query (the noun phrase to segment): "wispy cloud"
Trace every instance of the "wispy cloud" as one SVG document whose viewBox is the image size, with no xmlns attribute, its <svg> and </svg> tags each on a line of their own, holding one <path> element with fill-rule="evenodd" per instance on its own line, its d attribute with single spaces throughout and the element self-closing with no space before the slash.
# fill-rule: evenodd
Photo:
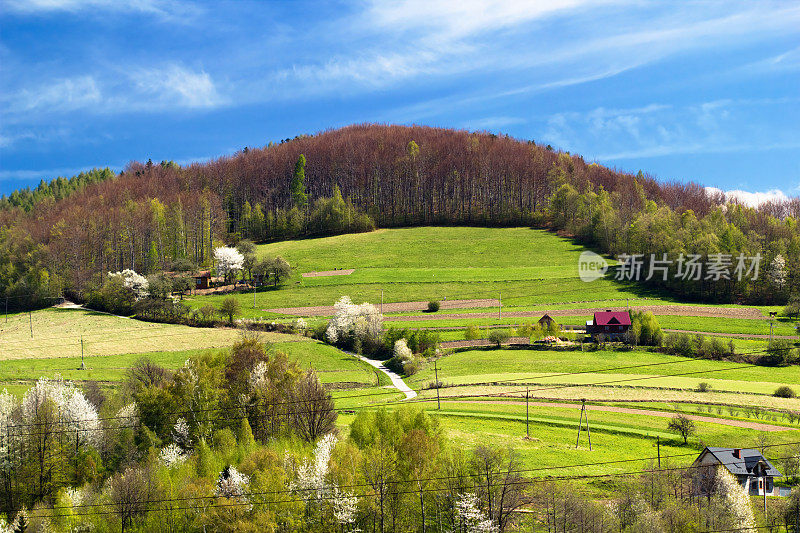
<svg viewBox="0 0 800 533">
<path fill-rule="evenodd" d="M 219 94 L 215 85 L 209 74 L 204 71 L 194 71 L 177 64 L 172 64 L 165 67 L 138 70 L 131 76 L 131 80 L 135 83 L 139 91 L 145 95 L 151 96 L 160 103 L 192 108 L 211 108 L 221 105 L 226 102 Z"/>
<path fill-rule="evenodd" d="M 796 126 L 782 124 L 779 118 L 785 113 L 786 104 L 797 104 L 797 99 L 724 99 L 679 106 L 658 103 L 636 108 L 620 109 L 595 108 L 586 112 L 562 112 L 549 116 L 541 137 L 544 141 L 604 162 L 632 159 L 658 157 L 679 154 L 728 153 L 743 151 L 791 149 L 800 147 L 800 142 L 796 137 Z M 748 123 L 748 135 L 743 137 L 736 124 Z"/>
<path fill-rule="evenodd" d="M 2 5 L 7 12 L 22 15 L 37 15 L 55 13 L 68 13 L 103 12 L 138 13 L 153 15 L 164 18 L 175 19 L 187 16 L 196 12 L 196 8 L 184 2 L 175 0 L 3 0 Z"/>
<path fill-rule="evenodd" d="M 11 124 L 29 120 L 31 113 L 50 115 L 82 111 L 97 113 L 155 112 L 170 109 L 206 109 L 225 105 L 227 101 L 218 91 L 214 82 L 208 73 L 202 70 L 194 70 L 177 63 L 162 66 L 139 68 L 130 68 L 125 71 L 107 72 L 64 79 L 20 89 L 16 92 L 0 97 L 0 110 Z"/>
</svg>

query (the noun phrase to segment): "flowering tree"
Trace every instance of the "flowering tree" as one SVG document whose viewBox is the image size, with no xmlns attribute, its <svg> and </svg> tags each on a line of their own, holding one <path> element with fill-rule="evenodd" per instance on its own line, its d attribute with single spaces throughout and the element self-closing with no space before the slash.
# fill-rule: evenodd
<svg viewBox="0 0 800 533">
<path fill-rule="evenodd" d="M 236 248 L 230 247 L 216 247 L 213 253 L 217 274 L 225 278 L 226 283 L 230 281 L 229 278 L 234 274 L 242 269 L 244 264 L 244 256 Z"/>
<path fill-rule="evenodd" d="M 336 483 L 326 479 L 329 471 L 329 464 L 332 451 L 338 440 L 334 434 L 329 434 L 319 440 L 315 448 L 313 460 L 304 462 L 295 468 L 295 479 L 290 485 L 291 490 L 298 492 L 308 506 L 319 506 L 326 501 L 330 503 L 334 517 L 339 524 L 345 525 L 354 522 L 356 517 L 358 498 L 351 492 L 340 490 Z"/>
<path fill-rule="evenodd" d="M 24 395 L 21 406 L 23 422 L 30 423 L 36 419 L 37 415 L 48 402 L 52 402 L 58 413 L 58 419 L 59 429 L 65 429 L 76 435 L 81 444 L 99 445 L 101 438 L 100 431 L 101 427 L 96 408 L 86 399 L 82 392 L 71 384 L 58 377 L 52 380 L 41 378 Z"/>
<path fill-rule="evenodd" d="M 159 454 L 159 459 L 165 466 L 169 467 L 179 465 L 185 461 L 187 457 L 187 455 L 179 445 L 172 443 L 162 449 Z"/>
<path fill-rule="evenodd" d="M 235 499 L 242 501 L 249 501 L 246 493 L 250 480 L 248 476 L 239 472 L 234 466 L 230 465 L 223 469 L 218 478 L 214 492 L 214 496 Z"/>
<path fill-rule="evenodd" d="M 109 278 L 113 278 L 117 277 L 121 279 L 124 287 L 132 292 L 136 301 L 145 298 L 149 295 L 149 284 L 147 279 L 129 268 L 121 271 L 113 273 L 111 272 L 108 273 Z"/>
<path fill-rule="evenodd" d="M 739 484 L 734 476 L 726 468 L 718 468 L 714 481 L 714 492 L 718 494 L 724 498 L 726 510 L 725 514 L 733 519 L 737 531 L 756 531 L 756 527 L 754 515 L 749 496 L 743 487 Z"/>
<path fill-rule="evenodd" d="M 382 331 L 383 316 L 374 305 L 367 303 L 359 305 L 353 304 L 349 296 L 343 296 L 335 305 L 335 312 L 329 323 L 325 335 L 329 343 L 356 349 L 366 346 L 371 347 L 379 344 Z"/>
<path fill-rule="evenodd" d="M 465 530 L 469 533 L 496 533 L 499 531 L 497 526 L 479 509 L 479 504 L 477 495 L 469 493 L 465 493 L 459 495 L 455 502 L 455 509 L 458 520 Z"/>
</svg>

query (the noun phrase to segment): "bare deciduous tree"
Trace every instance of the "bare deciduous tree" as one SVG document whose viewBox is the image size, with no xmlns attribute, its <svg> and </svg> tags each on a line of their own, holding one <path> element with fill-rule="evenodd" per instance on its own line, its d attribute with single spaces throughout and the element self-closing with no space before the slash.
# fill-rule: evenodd
<svg viewBox="0 0 800 533">
<path fill-rule="evenodd" d="M 305 440 L 311 442 L 324 435 L 334 430 L 337 414 L 332 397 L 325 389 L 313 370 L 308 370 L 300 379 L 293 392 L 293 404 L 292 425 L 299 436 Z"/>
</svg>

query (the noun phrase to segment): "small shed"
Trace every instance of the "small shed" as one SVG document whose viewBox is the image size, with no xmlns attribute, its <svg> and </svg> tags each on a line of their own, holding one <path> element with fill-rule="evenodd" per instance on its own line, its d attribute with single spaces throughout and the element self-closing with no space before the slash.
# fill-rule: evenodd
<svg viewBox="0 0 800 533">
<path fill-rule="evenodd" d="M 781 491 L 774 485 L 774 479 L 783 475 L 757 450 L 753 449 L 706 447 L 694 462 L 693 467 L 697 468 L 700 474 L 695 481 L 695 489 L 697 493 L 703 494 L 708 490 L 718 467 L 723 466 L 735 477 L 743 488 L 751 495 L 768 496 L 781 496 Z M 705 469 L 701 467 L 710 467 Z"/>
<path fill-rule="evenodd" d="M 539 319 L 538 324 L 542 329 L 547 329 L 553 326 L 558 326 L 557 322 L 551 317 L 547 313 Z"/>
<path fill-rule="evenodd" d="M 192 276 L 195 281 L 195 289 L 209 289 L 211 280 L 211 275 L 210 271 L 201 271 L 196 273 Z"/>
<path fill-rule="evenodd" d="M 629 329 L 631 325 L 630 314 L 626 311 L 616 311 L 607 310 L 604 312 L 595 312 L 592 321 L 587 321 L 586 326 L 586 331 L 596 340 L 598 336 L 603 335 L 612 340 L 622 340 Z"/>
</svg>

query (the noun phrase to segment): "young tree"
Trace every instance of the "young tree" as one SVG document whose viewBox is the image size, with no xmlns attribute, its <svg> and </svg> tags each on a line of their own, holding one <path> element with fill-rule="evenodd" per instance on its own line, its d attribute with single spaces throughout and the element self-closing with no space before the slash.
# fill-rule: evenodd
<svg viewBox="0 0 800 533">
<path fill-rule="evenodd" d="M 227 318 L 229 323 L 232 324 L 236 315 L 240 313 L 241 309 L 241 305 L 239 301 L 233 296 L 229 296 L 222 301 L 218 310 L 219 314 Z"/>
<path fill-rule="evenodd" d="M 688 442 L 688 437 L 694 434 L 696 430 L 694 422 L 686 416 L 678 414 L 673 417 L 669 422 L 667 428 L 669 430 L 679 434 L 683 439 L 686 445 Z"/>
</svg>

